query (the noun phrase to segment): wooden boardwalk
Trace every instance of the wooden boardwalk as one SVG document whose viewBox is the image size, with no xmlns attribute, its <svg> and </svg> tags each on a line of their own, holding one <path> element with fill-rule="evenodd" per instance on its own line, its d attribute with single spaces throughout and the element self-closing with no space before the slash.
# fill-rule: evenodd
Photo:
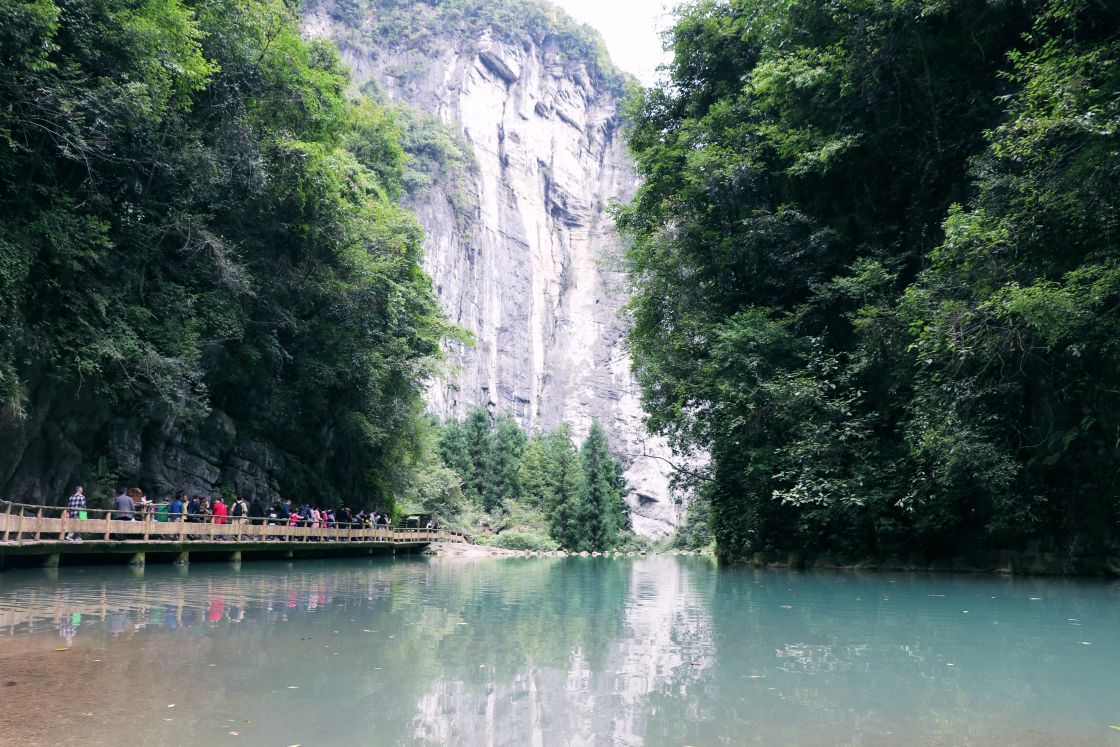
<svg viewBox="0 0 1120 747">
<path fill-rule="evenodd" d="M 420 551 L 433 542 L 470 542 L 466 536 L 457 532 L 416 528 L 394 528 L 353 524 L 324 527 L 267 524 L 280 519 L 257 519 L 265 523 L 255 524 L 246 519 L 239 523 L 156 521 L 151 513 L 138 514 L 135 520 L 116 519 L 112 511 L 87 509 L 85 519 L 70 518 L 64 509 L 0 502 L 0 568 L 12 565 L 36 565 L 57 566 L 65 560 L 87 562 L 99 558 L 142 565 L 151 558 L 185 563 L 191 558 L 240 560 L 249 555 L 292 558 L 309 556 L 371 554 Z M 81 536 L 82 542 L 65 540 L 71 534 Z"/>
</svg>

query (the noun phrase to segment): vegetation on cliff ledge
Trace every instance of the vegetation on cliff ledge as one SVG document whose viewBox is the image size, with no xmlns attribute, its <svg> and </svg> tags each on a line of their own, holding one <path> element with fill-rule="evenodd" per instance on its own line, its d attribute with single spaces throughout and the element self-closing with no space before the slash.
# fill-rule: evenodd
<svg viewBox="0 0 1120 747">
<path fill-rule="evenodd" d="M 376 53 L 381 48 L 405 48 L 416 53 L 423 72 L 422 56 L 444 48 L 451 42 L 474 46 L 487 34 L 498 40 L 519 44 L 527 38 L 541 46 L 553 41 L 575 64 L 586 64 L 588 73 L 606 88 L 621 96 L 628 78 L 612 64 L 602 38 L 594 29 L 573 19 L 552 3 L 536 0 L 303 0 L 303 7 L 309 12 L 321 10 L 346 28 L 339 41 Z"/>
</svg>

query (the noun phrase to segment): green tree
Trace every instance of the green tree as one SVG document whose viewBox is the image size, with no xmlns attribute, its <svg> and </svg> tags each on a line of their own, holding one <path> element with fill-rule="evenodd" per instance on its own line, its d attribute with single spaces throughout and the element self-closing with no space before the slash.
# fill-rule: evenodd
<svg viewBox="0 0 1120 747">
<path fill-rule="evenodd" d="M 467 473 L 463 475 L 465 492 L 469 500 L 479 507 L 488 510 L 493 507 L 492 478 L 492 471 L 494 456 L 494 439 L 490 414 L 485 408 L 478 408 L 470 413 L 463 423 L 463 437 L 468 456 Z"/>
<path fill-rule="evenodd" d="M 589 507 L 587 503 L 584 474 L 578 451 L 573 444 L 569 428 L 565 422 L 545 436 L 547 457 L 552 475 L 552 504 L 549 508 L 550 535 L 563 547 L 571 551 L 582 551 L 596 549 L 591 546 L 592 539 L 589 533 Z"/>
<path fill-rule="evenodd" d="M 527 439 L 524 432 L 513 418 L 505 413 L 497 417 L 495 421 L 493 449 L 489 464 L 488 487 L 486 506 L 487 510 L 500 510 L 521 499 L 522 489 L 520 478 L 520 468 L 522 456 L 526 448 Z"/>
<path fill-rule="evenodd" d="M 518 481 L 521 487 L 521 496 L 531 506 L 538 509 L 551 506 L 555 501 L 553 488 L 554 482 L 546 437 L 538 435 L 529 440 L 523 452 L 519 465 Z"/>
<path fill-rule="evenodd" d="M 731 0 L 686 6 L 669 37 L 674 53 L 667 86 L 633 96 L 629 142 L 644 180 L 633 203 L 620 211 L 620 225 L 634 239 L 627 259 L 634 290 L 630 344 L 651 427 L 683 452 L 707 451 L 711 465 L 697 481 L 721 554 L 732 557 L 797 548 L 851 555 L 928 553 L 1038 545 L 1074 553 L 1101 553 L 1115 542 L 1120 497 L 1113 476 L 1120 457 L 1115 393 L 1102 384 L 1120 375 L 1116 351 L 1117 175 L 1115 150 L 1117 71 L 1116 15 L 1107 4 L 1069 0 L 1026 3 L 822 0 L 795 3 Z"/>
<path fill-rule="evenodd" d="M 226 460 L 249 459 L 267 466 L 283 493 L 357 497 L 388 507 L 402 489 L 400 469 L 415 448 L 411 432 L 421 393 L 449 328 L 440 318 L 430 281 L 420 268 L 422 236 L 416 219 L 396 203 L 403 155 L 395 129 L 375 104 L 346 100 L 347 74 L 330 44 L 303 40 L 295 7 L 280 0 L 245 3 L 232 0 L 88 0 L 24 2 L 0 3 L 0 202 L 0 395 L 10 416 L 0 423 L 2 438 L 31 447 L 0 454 L 0 485 L 45 469 L 32 458 L 57 433 L 65 433 L 80 457 L 73 477 L 93 475 L 109 444 L 138 443 L 142 454 L 111 455 L 104 467 L 126 479 L 152 484 L 170 442 Z"/>
<path fill-rule="evenodd" d="M 473 472 L 470 449 L 467 440 L 465 429 L 462 422 L 453 419 L 446 422 L 440 429 L 438 447 L 440 457 L 445 465 L 457 473 L 461 481 L 465 481 Z"/>
<path fill-rule="evenodd" d="M 580 451 L 585 490 L 586 515 L 585 530 L 587 543 L 596 550 L 612 550 L 618 543 L 621 532 L 629 526 L 629 512 L 624 500 L 625 490 L 624 484 L 620 479 L 619 465 L 611 455 L 605 431 L 598 421 L 594 421 Z"/>
</svg>

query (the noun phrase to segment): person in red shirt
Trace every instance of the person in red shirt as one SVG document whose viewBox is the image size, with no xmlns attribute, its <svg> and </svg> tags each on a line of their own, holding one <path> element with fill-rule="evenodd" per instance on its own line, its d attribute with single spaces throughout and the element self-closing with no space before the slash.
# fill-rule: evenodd
<svg viewBox="0 0 1120 747">
<path fill-rule="evenodd" d="M 228 514 L 228 509 L 221 497 L 217 497 L 212 507 L 213 521 L 216 524 L 225 524 L 229 523 Z"/>
</svg>

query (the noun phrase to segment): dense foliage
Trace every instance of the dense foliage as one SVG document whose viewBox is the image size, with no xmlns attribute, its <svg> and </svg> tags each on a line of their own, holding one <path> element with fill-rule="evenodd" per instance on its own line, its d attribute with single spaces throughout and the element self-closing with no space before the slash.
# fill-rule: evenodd
<svg viewBox="0 0 1120 747">
<path fill-rule="evenodd" d="M 636 542 L 630 531 L 629 511 L 624 499 L 627 490 L 620 463 L 612 456 L 604 429 L 595 421 L 579 450 L 575 447 L 567 424 L 529 438 L 509 415 L 491 416 L 486 409 L 477 409 L 462 421 L 450 420 L 438 430 L 438 469 L 447 469 L 453 477 L 450 490 L 459 490 L 460 505 L 448 505 L 446 487 L 431 491 L 432 498 L 416 494 L 415 506 L 470 529 L 481 521 L 497 532 L 496 544 L 512 549 L 566 549 L 574 551 L 613 550 Z"/>
<path fill-rule="evenodd" d="M 634 287 L 632 349 L 652 426 L 684 451 L 710 454 L 709 470 L 696 487 L 723 556 L 804 549 L 850 557 L 917 553 L 936 557 L 976 549 L 1027 549 L 1083 556 L 1113 552 L 1120 533 L 1120 9 L 1097 0 L 706 0 L 683 10 L 669 38 L 675 55 L 664 88 L 644 92 L 631 108 L 630 144 L 645 182 L 620 219 L 635 242 L 628 258 Z"/>
<path fill-rule="evenodd" d="M 428 280 L 420 268 L 421 232 L 414 217 L 399 206 L 403 158 L 397 127 L 382 107 L 345 98 L 348 77 L 331 46 L 301 40 L 297 10 L 281 0 L 3 0 L 0 4 L 0 391 L 7 419 L 0 434 L 26 420 L 50 421 L 80 444 L 87 473 L 113 437 L 114 422 L 129 419 L 185 436 L 211 411 L 222 411 L 243 432 L 274 449 L 283 492 L 391 504 L 395 470 L 412 448 L 420 391 L 445 332 Z"/>
</svg>

